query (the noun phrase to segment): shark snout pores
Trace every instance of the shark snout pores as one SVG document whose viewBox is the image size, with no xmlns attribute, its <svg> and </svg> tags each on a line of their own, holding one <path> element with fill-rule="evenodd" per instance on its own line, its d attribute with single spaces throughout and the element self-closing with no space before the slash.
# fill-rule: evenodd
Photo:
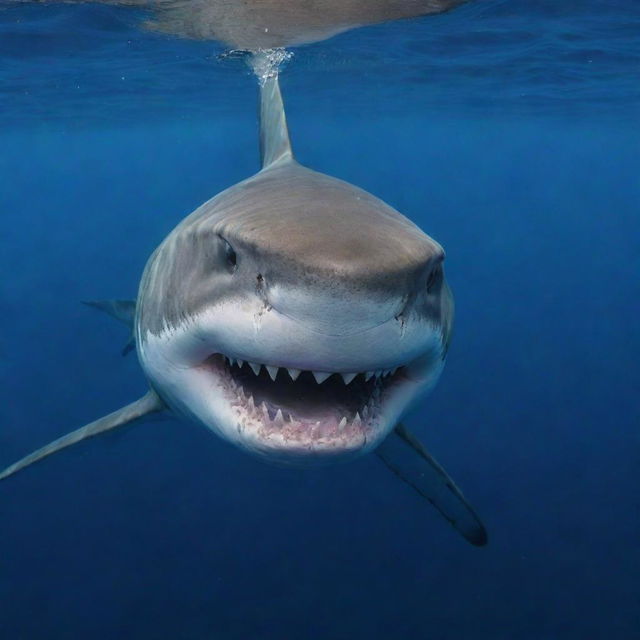
<svg viewBox="0 0 640 640">
<path fill-rule="evenodd" d="M 387 238 L 362 227 L 357 231 L 344 225 L 334 225 L 332 229 L 322 230 L 314 218 L 308 223 L 298 214 L 298 223 L 291 233 L 283 224 L 276 234 L 273 229 L 263 229 L 259 237 L 252 226 L 224 230 L 224 236 L 238 269 L 235 274 L 236 286 L 246 290 L 253 289 L 265 306 L 319 333 L 340 336 L 364 332 L 394 319 L 411 314 L 426 317 L 428 310 L 423 303 L 426 294 L 438 278 L 444 254 L 440 246 L 422 233 L 400 226 L 393 231 L 406 234 L 407 240 L 399 252 L 397 243 L 388 242 Z M 301 238 L 300 226 L 308 226 L 307 233 Z"/>
<path fill-rule="evenodd" d="M 363 296 L 363 284 L 338 282 L 310 283 L 303 280 L 282 282 L 275 278 L 272 280 L 263 276 L 260 294 L 266 305 L 283 315 L 304 325 L 312 327 L 314 331 L 328 335 L 345 336 L 365 332 L 393 320 L 399 320 L 412 314 L 417 314 L 426 320 L 431 310 L 424 303 L 425 293 L 427 289 L 426 278 L 421 277 L 407 283 L 400 280 L 384 290 L 374 290 Z"/>
</svg>

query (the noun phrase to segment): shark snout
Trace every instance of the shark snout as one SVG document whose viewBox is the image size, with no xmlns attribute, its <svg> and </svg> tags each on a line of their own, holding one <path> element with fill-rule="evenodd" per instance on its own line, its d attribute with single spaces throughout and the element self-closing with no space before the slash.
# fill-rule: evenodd
<svg viewBox="0 0 640 640">
<path fill-rule="evenodd" d="M 339 290 L 316 291 L 301 287 L 293 287 L 276 284 L 266 289 L 265 298 L 268 305 L 279 313 L 318 333 L 336 336 L 347 336 L 366 331 L 385 323 L 400 314 L 407 304 L 407 298 L 397 296 L 381 297 L 371 297 L 354 294 L 349 295 Z"/>
<path fill-rule="evenodd" d="M 411 273 L 401 273 L 394 277 L 390 273 L 382 274 L 376 279 L 376 274 L 366 273 L 360 278 L 340 278 L 316 280 L 314 278 L 280 281 L 261 276 L 261 292 L 267 305 L 279 313 L 318 333 L 335 336 L 347 336 L 365 332 L 395 319 L 399 321 L 417 308 L 422 293 L 429 285 L 431 268 L 426 263 L 413 269 Z"/>
<path fill-rule="evenodd" d="M 349 184 L 309 170 L 293 162 L 281 164 L 260 173 L 240 195 L 233 193 L 234 218 L 221 219 L 212 230 L 233 248 L 234 260 L 230 285 L 234 292 L 243 291 L 250 298 L 255 291 L 265 306 L 317 333 L 336 336 L 345 336 L 364 332 L 399 317 L 419 314 L 431 272 L 444 256 L 443 248 L 406 218 L 380 200 Z M 242 212 L 236 211 L 242 202 Z"/>
</svg>

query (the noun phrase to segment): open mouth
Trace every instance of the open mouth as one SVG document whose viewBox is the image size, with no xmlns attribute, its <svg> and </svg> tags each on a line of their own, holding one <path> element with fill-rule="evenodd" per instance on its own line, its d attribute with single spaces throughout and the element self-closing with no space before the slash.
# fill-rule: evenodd
<svg viewBox="0 0 640 640">
<path fill-rule="evenodd" d="M 382 410 L 387 395 L 404 380 L 405 367 L 348 373 L 311 371 L 280 367 L 234 359 L 220 354 L 213 354 L 203 365 L 214 373 L 218 384 L 222 389 L 232 411 L 239 435 L 258 437 L 265 448 L 304 449 L 311 451 L 351 451 L 360 449 L 383 428 Z"/>
</svg>

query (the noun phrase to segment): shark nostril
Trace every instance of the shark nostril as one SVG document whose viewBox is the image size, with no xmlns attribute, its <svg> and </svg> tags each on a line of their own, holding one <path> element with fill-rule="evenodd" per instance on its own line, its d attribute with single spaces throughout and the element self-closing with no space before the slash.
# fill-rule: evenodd
<svg viewBox="0 0 640 640">
<path fill-rule="evenodd" d="M 262 298 L 266 308 L 269 304 L 267 301 L 265 287 L 264 276 L 259 272 L 256 277 L 256 292 L 258 296 Z"/>
</svg>

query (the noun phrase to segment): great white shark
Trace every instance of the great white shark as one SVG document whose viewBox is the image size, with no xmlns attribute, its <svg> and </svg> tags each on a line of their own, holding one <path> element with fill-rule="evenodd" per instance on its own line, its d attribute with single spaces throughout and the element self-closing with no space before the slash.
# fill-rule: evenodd
<svg viewBox="0 0 640 640">
<path fill-rule="evenodd" d="M 444 249 L 402 214 L 363 189 L 300 165 L 292 153 L 277 72 L 263 74 L 260 87 L 261 171 L 217 195 L 180 222 L 150 257 L 143 272 L 136 301 L 107 301 L 91 303 L 131 326 L 132 341 L 150 389 L 141 399 L 64 436 L 15 463 L 0 474 L 0 480 L 68 446 L 159 412 L 167 412 L 204 426 L 234 446 L 268 461 L 291 465 L 318 465 L 354 458 L 374 451 L 396 474 L 429 500 L 473 545 L 485 545 L 487 536 L 483 525 L 452 480 L 416 438 L 399 422 L 409 407 L 435 384 L 442 370 L 450 339 L 454 309 L 443 267 Z"/>
</svg>

